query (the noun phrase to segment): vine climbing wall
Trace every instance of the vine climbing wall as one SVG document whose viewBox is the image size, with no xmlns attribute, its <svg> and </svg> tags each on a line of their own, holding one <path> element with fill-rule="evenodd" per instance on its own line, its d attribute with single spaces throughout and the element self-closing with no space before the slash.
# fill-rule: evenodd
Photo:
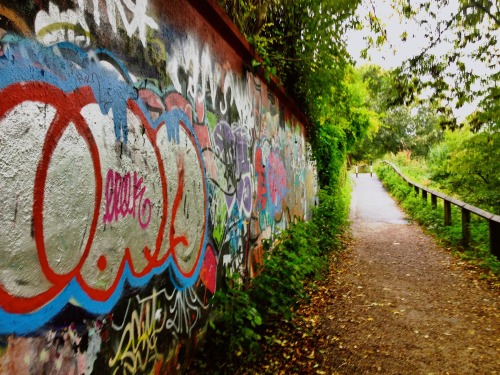
<svg viewBox="0 0 500 375">
<path fill-rule="evenodd" d="M 227 272 L 238 272 L 252 278 L 262 258 L 262 242 L 294 220 L 308 218 L 316 195 L 316 177 L 301 116 L 286 95 L 247 70 L 253 56 L 227 19 L 210 1 L 166 0 L 0 0 L 0 374 L 132 374 L 181 372 L 188 363 L 205 328 L 210 299 Z"/>
</svg>

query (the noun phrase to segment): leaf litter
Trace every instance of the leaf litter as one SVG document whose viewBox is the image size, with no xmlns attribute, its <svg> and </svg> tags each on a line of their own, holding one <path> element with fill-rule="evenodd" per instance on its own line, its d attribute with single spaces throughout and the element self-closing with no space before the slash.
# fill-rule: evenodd
<svg viewBox="0 0 500 375">
<path fill-rule="evenodd" d="M 353 224 L 354 239 L 340 255 L 336 254 L 326 278 L 308 287 L 309 301 L 298 307 L 291 321 L 281 323 L 266 333 L 271 339 L 262 345 L 263 353 L 259 360 L 250 367 L 240 368 L 238 374 L 414 374 L 500 374 L 500 312 L 499 283 L 481 279 L 481 272 L 451 256 L 447 250 L 440 246 L 417 225 L 373 224 L 376 228 Z M 399 246 L 393 246 L 390 238 L 398 238 Z"/>
</svg>

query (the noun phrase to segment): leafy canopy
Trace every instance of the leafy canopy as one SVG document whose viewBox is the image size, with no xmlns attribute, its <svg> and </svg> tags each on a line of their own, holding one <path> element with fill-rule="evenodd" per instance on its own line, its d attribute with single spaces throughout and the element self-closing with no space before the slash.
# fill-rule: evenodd
<svg viewBox="0 0 500 375">
<path fill-rule="evenodd" d="M 437 106 L 437 110 L 448 116 L 442 125 L 453 129 L 460 125 L 454 115 L 454 109 L 461 109 L 465 104 L 477 105 L 477 110 L 472 113 L 468 119 L 471 125 L 471 130 L 476 131 L 483 127 L 498 129 L 500 124 L 500 89 L 499 85 L 500 73 L 500 52 L 498 44 L 500 21 L 499 0 L 431 0 L 409 1 L 392 0 L 393 9 L 404 19 L 414 21 L 421 27 L 421 34 L 427 39 L 427 45 L 397 69 L 399 97 L 395 104 L 407 104 L 413 101 L 423 92 L 430 93 L 432 102 Z M 376 0 L 368 0 L 373 10 L 369 17 L 369 26 L 383 37 L 378 42 L 386 40 L 382 23 L 376 14 Z M 413 48 L 407 31 L 401 34 L 401 39 L 409 44 L 403 48 Z"/>
<path fill-rule="evenodd" d="M 378 117 L 377 126 L 373 126 L 368 129 L 368 136 L 358 143 L 351 153 L 351 158 L 357 161 L 368 161 L 383 157 L 387 153 L 397 153 L 404 150 L 410 151 L 414 156 L 425 156 L 429 151 L 430 147 L 443 139 L 443 132 L 439 126 L 440 117 L 436 112 L 435 108 L 431 108 L 428 104 L 420 103 L 410 106 L 400 105 L 395 107 L 392 103 L 397 94 L 395 90 L 397 81 L 392 72 L 388 72 L 375 65 L 363 66 L 359 71 L 367 90 L 368 99 L 366 104 Z"/>
</svg>

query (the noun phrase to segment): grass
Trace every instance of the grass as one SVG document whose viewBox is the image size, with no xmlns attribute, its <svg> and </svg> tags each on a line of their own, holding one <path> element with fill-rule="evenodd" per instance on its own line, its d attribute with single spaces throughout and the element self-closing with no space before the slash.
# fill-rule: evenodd
<svg viewBox="0 0 500 375">
<path fill-rule="evenodd" d="M 453 252 L 458 257 L 481 269 L 483 278 L 487 279 L 498 286 L 500 273 L 500 261 L 489 252 L 489 226 L 486 220 L 471 214 L 471 231 L 472 243 L 467 247 L 462 247 L 462 234 L 461 209 L 452 204 L 452 223 L 449 227 L 444 225 L 444 209 L 442 200 L 438 199 L 438 206 L 434 209 L 430 203 L 430 197 L 426 202 L 421 195 L 417 196 L 413 188 L 408 185 L 388 164 L 378 164 L 375 169 L 378 176 L 387 189 L 411 218 L 423 226 Z"/>
</svg>

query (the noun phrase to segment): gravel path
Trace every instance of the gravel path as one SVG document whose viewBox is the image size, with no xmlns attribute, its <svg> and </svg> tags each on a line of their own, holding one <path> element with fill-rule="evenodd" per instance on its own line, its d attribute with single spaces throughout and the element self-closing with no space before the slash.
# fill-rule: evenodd
<svg viewBox="0 0 500 375">
<path fill-rule="evenodd" d="M 325 309 L 321 327 L 325 344 L 321 351 L 323 359 L 322 373 L 355 374 L 500 374 L 500 298 L 498 290 L 489 289 L 478 277 L 436 244 L 418 225 L 407 222 L 404 215 L 387 194 L 378 179 L 367 174 L 360 174 L 358 178 L 353 177 L 354 185 L 351 213 L 353 241 L 347 254 L 335 270 L 332 285 L 334 298 Z"/>
</svg>

